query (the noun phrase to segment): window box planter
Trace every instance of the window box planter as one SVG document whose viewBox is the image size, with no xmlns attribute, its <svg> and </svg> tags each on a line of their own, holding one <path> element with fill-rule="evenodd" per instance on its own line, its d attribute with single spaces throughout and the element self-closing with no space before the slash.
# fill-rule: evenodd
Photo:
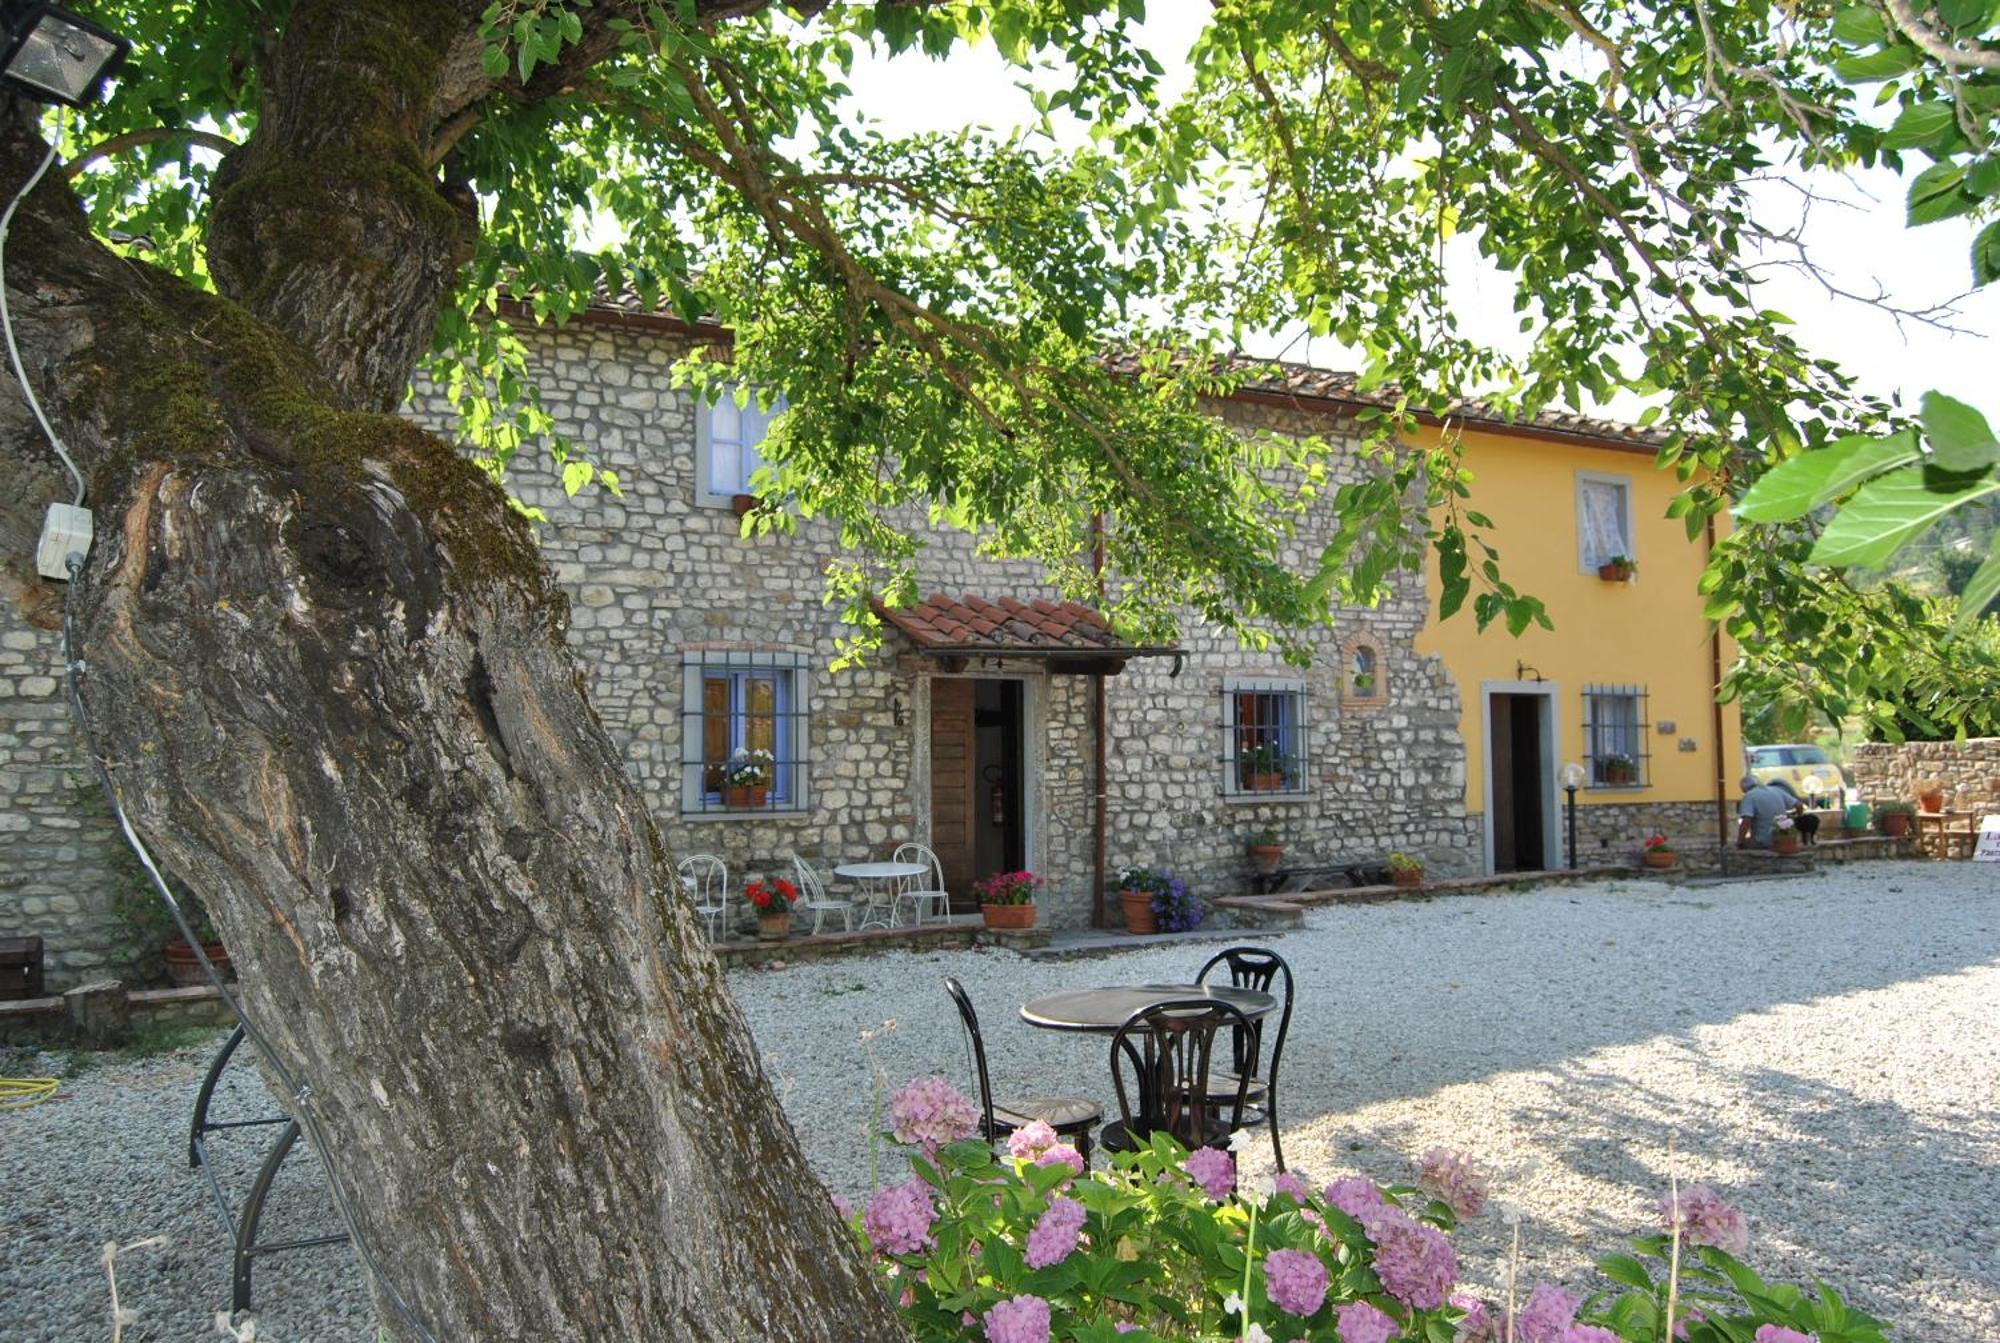
<svg viewBox="0 0 2000 1343">
<path fill-rule="evenodd" d="M 757 809 L 766 807 L 769 790 L 768 786 L 744 787 L 730 786 L 723 789 L 724 805 L 732 809 Z"/>
<path fill-rule="evenodd" d="M 757 496 L 749 494 L 736 494 L 731 497 L 731 509 L 736 517 L 741 518 L 754 509 L 759 502 Z"/>
<path fill-rule="evenodd" d="M 1636 569 L 1629 561 L 1611 561 L 1599 566 L 1597 572 L 1601 580 L 1611 583 L 1629 583 Z"/>
<path fill-rule="evenodd" d="M 1036 906 L 1031 903 L 1001 905 L 982 903 L 980 907 L 985 928 L 999 930 L 1016 930 L 1034 928 L 1036 919 Z"/>
<path fill-rule="evenodd" d="M 1255 792 L 1279 792 L 1284 790 L 1285 776 L 1280 772 L 1255 772 L 1246 775 L 1246 791 Z"/>
</svg>

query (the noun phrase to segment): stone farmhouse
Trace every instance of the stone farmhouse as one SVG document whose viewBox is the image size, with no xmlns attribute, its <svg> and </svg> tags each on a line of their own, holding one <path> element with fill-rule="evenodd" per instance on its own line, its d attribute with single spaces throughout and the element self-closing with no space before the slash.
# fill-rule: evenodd
<svg viewBox="0 0 2000 1343">
<path fill-rule="evenodd" d="M 545 553 L 572 598 L 573 641 L 591 670 L 593 700 L 676 852 L 720 855 L 733 881 L 784 873 L 794 851 L 824 865 L 882 856 L 903 838 L 934 846 L 960 908 L 978 876 L 1026 867 L 1046 877 L 1041 919 L 1059 927 L 1092 923 L 1112 877 L 1128 864 L 1169 867 L 1208 897 L 1245 890 L 1247 837 L 1268 826 L 1287 848 L 1286 865 L 1377 864 L 1395 850 L 1421 857 L 1435 876 L 1563 866 L 1562 765 L 1579 764 L 1578 855 L 1584 864 L 1627 858 L 1646 834 L 1664 831 L 1694 860 L 1715 853 L 1719 788 L 1732 789 L 1743 759 L 1734 706 L 1716 706 L 1712 688 L 1734 652 L 1703 618 L 1695 584 L 1705 554 L 1664 511 L 1677 486 L 1651 462 L 1657 444 L 1630 428 L 1568 416 L 1512 426 L 1470 407 L 1456 424 L 1475 480 L 1473 505 L 1493 518 L 1509 580 L 1546 601 L 1556 628 L 1520 637 L 1435 618 L 1436 572 L 1400 575 L 1384 604 L 1343 613 L 1304 671 L 1188 620 L 1174 648 L 1129 647 L 1092 611 L 1058 601 L 1037 566 L 982 558 L 963 534 L 938 533 L 918 561 L 922 604 L 888 613 L 885 646 L 861 669 L 827 670 L 845 626 L 822 602 L 822 567 L 839 542 L 823 524 L 746 540 L 737 519 L 766 421 L 755 406 L 705 405 L 669 378 L 676 359 L 727 334 L 606 300 L 566 327 L 528 333 L 547 409 L 622 482 L 623 495 L 572 499 L 528 465 L 514 487 L 546 510 Z M 112 900 L 134 880 L 72 741 L 61 695 L 56 591 L 0 608 L 0 933 L 44 936 L 52 986 L 145 964 Z M 1247 386 L 1212 408 L 1229 423 L 1338 437 L 1364 401 L 1350 377 L 1292 365 L 1259 364 Z M 729 761 L 747 750 L 771 753 L 771 781 L 757 793 L 728 787 Z M 449 433 L 442 397 L 420 387 L 408 413 Z M 1614 556 L 1638 562 L 1630 582 L 1599 576 Z"/>
</svg>

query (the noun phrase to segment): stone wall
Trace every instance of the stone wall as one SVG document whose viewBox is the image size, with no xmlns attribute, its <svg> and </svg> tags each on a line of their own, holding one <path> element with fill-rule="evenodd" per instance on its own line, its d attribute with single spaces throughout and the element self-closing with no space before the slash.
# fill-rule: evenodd
<svg viewBox="0 0 2000 1343">
<path fill-rule="evenodd" d="M 1922 783 L 1935 780 L 1944 784 L 1947 810 L 2000 814 L 2000 738 L 1988 737 L 1946 742 L 1858 743 L 1851 748 L 1850 763 L 1863 796 L 1873 799 L 1916 799 Z"/>
<path fill-rule="evenodd" d="M 1687 867 L 1712 867 L 1718 865 L 1720 846 L 1715 804 L 1711 801 L 1639 802 L 1578 806 L 1577 811 L 1577 857 L 1580 867 L 1633 861 L 1645 839 L 1655 834 L 1665 834 Z M 1728 798 L 1732 829 L 1737 798 Z"/>
</svg>

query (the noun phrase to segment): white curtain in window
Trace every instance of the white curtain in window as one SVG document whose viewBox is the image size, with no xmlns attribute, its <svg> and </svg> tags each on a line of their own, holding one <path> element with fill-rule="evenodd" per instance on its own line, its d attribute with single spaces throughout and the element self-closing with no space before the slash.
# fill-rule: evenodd
<svg viewBox="0 0 2000 1343">
<path fill-rule="evenodd" d="M 1585 567 L 1595 568 L 1618 556 L 1632 557 L 1630 541 L 1626 534 L 1626 488 L 1617 483 L 1585 480 L 1581 484 L 1578 497 L 1579 511 L 1578 523 Z"/>
</svg>

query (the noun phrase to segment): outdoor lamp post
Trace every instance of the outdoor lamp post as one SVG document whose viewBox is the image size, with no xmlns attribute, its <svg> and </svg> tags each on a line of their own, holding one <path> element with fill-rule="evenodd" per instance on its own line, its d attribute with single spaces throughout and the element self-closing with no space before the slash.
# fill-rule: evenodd
<svg viewBox="0 0 2000 1343">
<path fill-rule="evenodd" d="M 129 52 L 131 43 L 102 27 L 59 6 L 47 3 L 0 0 L 0 26 L 4 26 L 4 56 L 0 58 L 0 76 L 9 86 L 38 100 L 80 107 L 96 98 L 103 82 L 118 68 Z"/>
<path fill-rule="evenodd" d="M 1585 780 L 1585 772 L 1582 766 L 1572 762 L 1564 765 L 1561 772 L 1561 782 L 1566 794 L 1566 812 L 1568 867 L 1572 871 L 1577 868 L 1576 807 L 1576 793 Z"/>
<path fill-rule="evenodd" d="M 1824 782 L 1817 774 L 1810 774 L 1800 779 L 1800 785 L 1806 795 L 1805 800 L 1807 805 L 1817 809 L 1822 805 L 1821 796 L 1827 790 Z"/>
</svg>

